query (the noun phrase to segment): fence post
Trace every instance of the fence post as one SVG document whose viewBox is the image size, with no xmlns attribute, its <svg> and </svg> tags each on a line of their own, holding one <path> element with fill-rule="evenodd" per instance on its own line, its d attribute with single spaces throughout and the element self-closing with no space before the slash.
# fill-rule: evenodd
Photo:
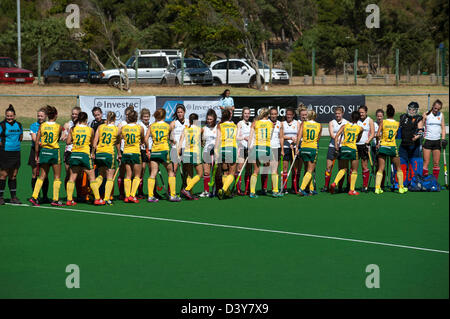
<svg viewBox="0 0 450 319">
<path fill-rule="evenodd" d="M 441 54 L 441 71 L 442 81 L 442 85 L 445 86 L 445 77 L 446 73 L 445 64 L 445 52 L 446 48 L 445 48 L 443 43 L 440 44 Z"/>
<path fill-rule="evenodd" d="M 289 81 L 290 79 L 290 84 L 293 84 L 293 78 L 292 80 L 293 74 L 293 65 L 291 60 L 290 65 L 290 74 Z"/>
<path fill-rule="evenodd" d="M 88 49 L 88 78 L 87 80 L 90 85 L 91 82 L 91 51 L 92 50 Z"/>
<path fill-rule="evenodd" d="M 39 42 L 38 47 L 38 85 L 42 84 L 41 83 L 41 46 Z"/>
<path fill-rule="evenodd" d="M 135 83 L 137 86 L 138 82 L 138 61 L 139 49 L 136 49 L 135 54 Z"/>
<path fill-rule="evenodd" d="M 395 67 L 396 77 L 396 86 L 400 85 L 399 84 L 399 49 L 396 49 L 396 60 L 395 64 L 396 63 Z"/>
<path fill-rule="evenodd" d="M 354 64 L 354 84 L 357 85 L 357 71 L 358 55 L 358 49 L 355 49 Z"/>
<path fill-rule="evenodd" d="M 436 50 L 436 75 L 439 79 L 440 72 L 439 74 L 440 62 L 440 51 L 438 47 Z"/>
<path fill-rule="evenodd" d="M 184 57 L 185 51 L 184 53 L 184 48 L 182 48 L 181 51 L 181 85 L 184 86 L 184 77 L 185 73 L 184 62 Z"/>
<path fill-rule="evenodd" d="M 269 75 L 269 85 L 272 85 L 272 71 L 273 55 L 273 51 L 271 48 L 269 51 L 269 68 L 270 66 Z"/>
<path fill-rule="evenodd" d="M 428 94 L 428 102 L 427 111 L 431 110 L 430 109 L 430 94 Z"/>
<path fill-rule="evenodd" d="M 312 85 L 315 85 L 315 48 L 313 48 L 312 51 Z"/>
</svg>

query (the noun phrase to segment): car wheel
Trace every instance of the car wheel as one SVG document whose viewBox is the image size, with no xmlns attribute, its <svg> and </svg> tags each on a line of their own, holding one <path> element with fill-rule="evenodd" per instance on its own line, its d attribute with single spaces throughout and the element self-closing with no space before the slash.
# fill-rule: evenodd
<svg viewBox="0 0 450 319">
<path fill-rule="evenodd" d="M 178 78 L 175 78 L 175 85 L 180 85 Z"/>
<path fill-rule="evenodd" d="M 164 77 L 161 81 L 161 85 L 167 85 L 167 79 L 165 78 Z"/>
<path fill-rule="evenodd" d="M 250 80 L 250 87 L 255 88 L 256 88 L 257 85 L 256 76 L 253 76 Z M 261 86 L 265 85 L 264 84 L 264 80 L 261 76 L 260 80 L 261 78 Z"/>
<path fill-rule="evenodd" d="M 222 83 L 220 79 L 218 78 L 214 78 L 213 81 L 213 86 L 218 86 L 222 85 Z"/>
<path fill-rule="evenodd" d="M 119 77 L 113 77 L 108 80 L 108 84 L 114 87 L 118 87 L 120 85 L 120 81 Z"/>
</svg>

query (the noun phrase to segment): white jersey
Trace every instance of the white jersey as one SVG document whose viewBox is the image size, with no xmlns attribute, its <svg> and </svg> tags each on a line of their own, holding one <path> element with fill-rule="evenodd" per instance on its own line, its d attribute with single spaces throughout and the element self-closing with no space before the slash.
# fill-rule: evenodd
<svg viewBox="0 0 450 319">
<path fill-rule="evenodd" d="M 290 124 L 285 121 L 282 122 L 284 132 L 284 136 L 291 137 L 297 136 L 299 127 L 299 123 L 297 120 L 293 120 Z M 292 142 L 292 140 L 284 140 L 284 144 L 283 147 L 285 148 L 289 148 Z"/>
<path fill-rule="evenodd" d="M 380 126 L 375 120 L 374 123 L 374 136 L 376 136 Z M 374 146 L 376 146 L 376 138 L 373 138 L 371 144 Z"/>
<path fill-rule="evenodd" d="M 435 116 L 431 111 L 430 114 L 426 116 L 425 131 L 425 136 L 424 136 L 426 140 L 433 140 L 433 141 L 441 139 L 442 127 L 441 127 L 444 116 L 442 112 L 438 112 Z"/>
<path fill-rule="evenodd" d="M 274 124 L 271 140 L 271 148 L 279 148 L 281 147 L 280 142 L 280 138 L 281 122 L 277 120 Z"/>
<path fill-rule="evenodd" d="M 175 121 L 175 126 L 172 133 L 173 135 L 173 140 L 177 143 L 172 147 L 176 147 L 179 142 L 181 136 L 183 132 L 185 127 L 188 127 L 188 125 L 181 123 L 178 119 L 176 120 Z M 182 149 L 183 148 L 185 147 L 185 141 L 183 141 Z"/>
<path fill-rule="evenodd" d="M 370 129 L 370 120 L 371 120 L 369 116 L 368 115 L 364 121 L 360 121 L 360 119 L 357 123 L 358 125 L 363 128 L 361 139 L 355 144 L 360 145 L 364 145 L 368 140 Z"/>
<path fill-rule="evenodd" d="M 145 137 L 147 133 L 149 128 L 152 123 L 153 122 L 149 121 L 149 125 L 147 127 L 142 121 L 138 121 L 138 123 L 144 130 L 144 135 Z M 153 143 L 151 135 L 151 133 L 148 140 L 149 147 L 150 151 Z M 145 144 L 142 144 L 141 146 L 141 150 L 145 150 L 146 149 Z"/>
<path fill-rule="evenodd" d="M 338 123 L 336 119 L 334 119 L 330 122 L 332 123 L 333 131 L 333 135 L 335 136 L 342 126 L 348 123 L 349 122 L 345 119 L 342 119 L 340 123 Z M 335 147 L 334 142 L 334 138 L 331 138 L 330 141 L 329 147 Z"/>
<path fill-rule="evenodd" d="M 248 138 L 250 136 L 251 124 L 250 122 L 246 122 L 243 120 L 242 120 L 237 123 L 237 125 L 240 137 L 242 140 L 239 141 L 239 148 L 248 148 L 248 141 L 244 140 L 243 139 L 243 138 L 247 137 Z"/>
<path fill-rule="evenodd" d="M 65 151 L 71 152 L 72 150 L 73 144 L 67 145 L 66 143 Z M 69 122 L 69 126 L 67 134 L 68 135 L 70 130 L 74 127 L 74 124 L 72 120 Z"/>
<path fill-rule="evenodd" d="M 210 148 L 210 149 L 214 148 L 216 142 L 217 132 L 217 126 L 216 124 L 213 128 L 207 127 L 209 126 L 204 126 L 203 131 L 202 139 L 205 141 L 205 145 L 204 148 Z"/>
</svg>

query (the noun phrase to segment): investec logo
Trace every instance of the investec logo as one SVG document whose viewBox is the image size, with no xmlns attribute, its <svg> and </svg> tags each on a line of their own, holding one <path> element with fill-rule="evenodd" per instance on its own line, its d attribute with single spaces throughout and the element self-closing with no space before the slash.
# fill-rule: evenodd
<svg viewBox="0 0 450 319">
<path fill-rule="evenodd" d="M 132 106 L 137 110 L 141 108 L 141 99 L 139 98 L 97 98 L 95 99 L 94 100 L 94 106 L 100 107 L 103 110 L 111 110 L 124 109 L 130 106 Z"/>
<path fill-rule="evenodd" d="M 183 104 L 183 101 L 180 100 L 176 101 L 170 100 L 165 102 L 162 108 L 166 110 L 166 119 L 164 120 L 168 121 L 172 120 L 173 115 L 175 114 L 176 106 L 179 104 Z"/>
</svg>

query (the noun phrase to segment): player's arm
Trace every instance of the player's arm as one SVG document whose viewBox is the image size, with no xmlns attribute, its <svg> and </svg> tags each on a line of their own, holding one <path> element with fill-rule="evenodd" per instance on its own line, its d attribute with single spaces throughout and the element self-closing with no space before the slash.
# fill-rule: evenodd
<svg viewBox="0 0 450 319">
<path fill-rule="evenodd" d="M 66 145 L 71 145 L 72 143 L 73 138 L 72 135 L 72 129 L 70 129 L 67 134 L 66 143 Z"/>
<path fill-rule="evenodd" d="M 412 141 L 415 141 L 420 138 L 424 135 L 424 122 L 423 117 L 420 117 L 420 119 L 417 124 L 417 131 L 413 138 L 412 137 Z"/>
<path fill-rule="evenodd" d="M 253 147 L 253 142 L 255 135 L 255 123 L 257 122 L 253 121 L 251 125 L 250 132 L 248 140 L 248 147 L 249 149 Z"/>
<path fill-rule="evenodd" d="M 279 123 L 281 123 L 280 126 L 280 138 L 281 152 L 281 156 L 285 157 L 284 156 L 284 131 L 282 122 Z"/>
<path fill-rule="evenodd" d="M 446 139 L 446 130 L 444 117 L 444 113 L 442 111 L 441 113 L 441 139 L 444 140 Z M 446 145 L 446 142 L 445 143 Z"/>
<path fill-rule="evenodd" d="M 361 128 L 357 138 L 356 142 L 359 142 L 362 136 L 363 132 L 362 126 Z"/>
<path fill-rule="evenodd" d="M 91 132 L 90 144 L 92 147 L 95 137 L 94 129 L 92 127 L 90 128 Z M 91 153 L 91 158 L 94 159 L 95 157 L 95 153 Z"/>
<path fill-rule="evenodd" d="M 301 141 L 303 136 L 302 137 L 303 131 L 303 123 L 305 122 L 302 122 L 299 127 L 298 131 L 297 132 L 297 140 L 295 146 L 296 144 L 297 153 L 299 149 L 299 145 Z"/>
<path fill-rule="evenodd" d="M 61 141 L 65 141 L 67 145 L 67 140 L 70 132 L 69 125 L 68 123 L 65 123 L 63 127 L 63 134 L 62 134 L 60 139 Z"/>
<path fill-rule="evenodd" d="M 180 157 L 182 154 L 182 150 L 181 145 L 182 147 L 185 138 L 185 134 L 184 129 L 182 133 L 183 134 L 181 134 L 179 142 L 177 146 L 177 153 Z"/>
<path fill-rule="evenodd" d="M 94 139 L 92 145 L 92 152 L 91 157 L 94 158 L 95 158 L 95 154 L 97 149 L 99 138 L 99 130 L 97 130 L 94 135 Z"/>
<path fill-rule="evenodd" d="M 322 136 L 322 132 L 323 128 L 321 124 L 319 124 L 320 126 L 319 132 L 319 136 L 317 141 L 317 145 L 318 144 Z"/>
<path fill-rule="evenodd" d="M 214 148 L 215 155 L 216 159 L 218 158 L 219 148 L 221 140 L 221 133 L 220 124 L 218 124 L 217 127 L 217 135 Z"/>
<path fill-rule="evenodd" d="M 117 156 L 117 160 L 120 161 L 121 161 L 122 155 L 120 145 L 121 147 L 122 137 L 122 128 L 123 127 L 119 126 L 118 131 L 116 142 Z"/>
<path fill-rule="evenodd" d="M 176 145 L 176 141 L 174 139 L 173 132 L 175 125 L 175 121 L 172 121 L 169 126 L 170 133 L 169 136 L 170 138 L 169 139 L 172 145 Z"/>
<path fill-rule="evenodd" d="M 335 137 L 333 130 L 333 121 L 330 121 L 328 125 L 328 129 L 330 138 L 332 139 L 336 138 Z"/>
<path fill-rule="evenodd" d="M 38 164 L 39 162 L 39 151 L 40 143 L 41 133 L 41 129 L 39 128 L 38 132 L 37 132 L 34 146 L 35 148 L 35 159 Z"/>
<path fill-rule="evenodd" d="M 339 140 L 339 139 L 343 132 L 345 127 L 345 125 L 343 125 L 343 127 L 342 125 L 337 133 L 336 133 L 335 137 L 334 141 L 335 139 L 335 149 L 338 150 Z"/>
<path fill-rule="evenodd" d="M 370 119 L 369 122 L 369 134 L 368 139 L 366 143 L 367 146 L 369 146 L 371 142 L 375 135 L 375 130 L 374 123 L 372 119 Z"/>
</svg>

